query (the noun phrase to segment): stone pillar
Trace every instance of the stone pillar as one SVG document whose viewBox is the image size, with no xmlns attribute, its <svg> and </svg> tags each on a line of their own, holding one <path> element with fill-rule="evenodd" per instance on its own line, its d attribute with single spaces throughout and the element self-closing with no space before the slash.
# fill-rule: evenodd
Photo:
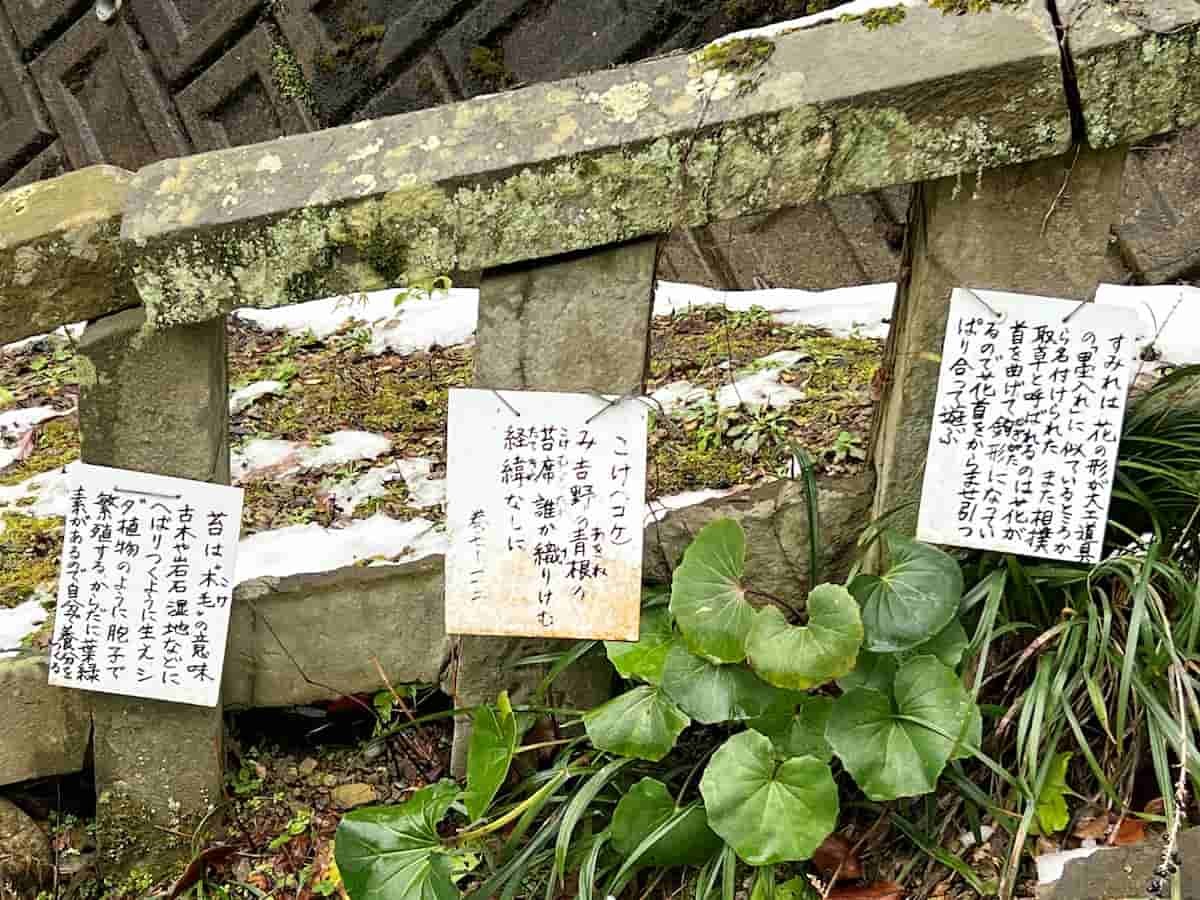
<svg viewBox="0 0 1200 900">
<path fill-rule="evenodd" d="M 88 463 L 225 484 L 229 483 L 228 404 L 225 319 L 143 335 L 144 311 L 133 309 L 96 320 L 87 326 L 79 342 L 81 458 Z M 159 868 L 189 854 L 192 833 L 221 800 L 223 776 L 222 723 L 221 707 L 209 708 L 96 693 L 92 700 L 99 848 L 107 865 Z"/>
<path fill-rule="evenodd" d="M 522 266 L 487 271 L 481 279 L 475 379 L 477 387 L 512 390 L 598 391 L 609 395 L 643 391 L 648 362 L 657 240 L 650 239 Z M 530 638 L 460 636 L 447 688 L 458 708 L 493 702 L 500 691 L 507 689 L 516 702 L 528 698 L 545 673 L 544 667 L 512 667 L 512 663 L 524 657 L 568 648 L 572 642 Z M 582 708 L 594 705 L 609 697 L 613 673 L 603 653 L 577 662 L 556 680 L 552 703 Z M 464 771 L 471 723 L 463 719 L 456 721 L 452 767 L 458 775 Z"/>
<path fill-rule="evenodd" d="M 917 184 L 911 203 L 902 270 L 885 356 L 879 378 L 882 389 L 872 440 L 872 457 L 877 475 L 875 516 L 911 503 L 890 520 L 893 527 L 912 534 L 915 527 L 951 290 L 958 286 L 1090 300 L 1101 280 L 1119 280 L 1123 272 L 1114 252 L 1110 252 L 1110 226 L 1118 221 L 1125 148 L 1097 151 L 1083 147 L 1056 158 Z"/>
</svg>

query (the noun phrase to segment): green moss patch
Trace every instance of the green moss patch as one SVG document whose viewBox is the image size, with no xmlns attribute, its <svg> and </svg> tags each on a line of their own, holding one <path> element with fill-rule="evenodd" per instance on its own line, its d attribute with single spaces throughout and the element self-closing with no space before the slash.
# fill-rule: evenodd
<svg viewBox="0 0 1200 900">
<path fill-rule="evenodd" d="M 0 485 L 13 485 L 34 476 L 60 468 L 78 459 L 80 452 L 80 440 L 77 418 L 73 415 L 51 420 L 38 427 L 34 436 L 32 452 L 27 458 L 12 465 L 0 473 Z"/>
<path fill-rule="evenodd" d="M 58 561 L 62 544 L 63 522 L 54 518 L 36 518 L 14 514 L 1 514 L 0 519 L 5 524 L 0 538 L 5 550 L 0 556 L 0 606 L 12 608 L 27 600 L 39 587 L 53 587 L 58 574 Z"/>
</svg>

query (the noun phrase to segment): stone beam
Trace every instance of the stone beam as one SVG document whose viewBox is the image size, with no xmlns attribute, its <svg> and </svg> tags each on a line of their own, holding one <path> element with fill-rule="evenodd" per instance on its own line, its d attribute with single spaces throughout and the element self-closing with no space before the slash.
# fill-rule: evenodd
<svg viewBox="0 0 1200 900">
<path fill-rule="evenodd" d="M 963 173 L 965 183 L 983 169 L 1060 154 L 1069 146 L 1070 128 L 1055 30 L 1041 0 L 995 7 L 988 13 L 950 17 L 923 5 L 909 8 L 903 22 L 871 30 L 852 20 L 765 38 L 741 38 L 679 55 L 390 118 L 152 164 L 135 177 L 121 234 L 138 247 L 133 277 L 155 327 L 206 320 L 239 305 L 271 306 L 403 283 L 416 277 L 490 268 L 887 186 Z"/>
<path fill-rule="evenodd" d="M 1058 0 L 1089 145 L 1104 149 L 1200 123 L 1200 5 L 1193 0 L 1155 0 L 1151 2 L 1095 2 L 1091 0 Z"/>
<path fill-rule="evenodd" d="M 45 332 L 65 324 L 95 318 L 139 303 L 122 278 L 124 258 L 119 238 L 122 213 L 133 174 L 115 166 L 97 165 L 0 194 L 0 345 Z"/>
</svg>

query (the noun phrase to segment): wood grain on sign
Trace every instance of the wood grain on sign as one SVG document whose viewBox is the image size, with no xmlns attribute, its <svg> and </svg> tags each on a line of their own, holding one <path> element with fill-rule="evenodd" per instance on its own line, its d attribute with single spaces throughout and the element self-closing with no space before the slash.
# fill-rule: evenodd
<svg viewBox="0 0 1200 900">
<path fill-rule="evenodd" d="M 923 484 L 917 537 L 928 542 L 1081 562 L 1097 562 L 1101 555 L 1129 380 L 1134 370 L 1139 319 L 1136 311 L 1107 305 L 959 288 L 952 295 Z"/>
<path fill-rule="evenodd" d="M 72 465 L 57 605 L 49 663 L 49 684 L 212 707 L 218 703 L 228 627 L 243 498 L 242 489 L 79 463 Z"/>
<path fill-rule="evenodd" d="M 631 399 L 614 404 L 590 394 L 459 389 L 449 392 L 447 521 L 450 543 L 446 561 L 446 626 L 448 633 L 637 640 L 640 610 L 647 423 L 647 407 Z"/>
</svg>

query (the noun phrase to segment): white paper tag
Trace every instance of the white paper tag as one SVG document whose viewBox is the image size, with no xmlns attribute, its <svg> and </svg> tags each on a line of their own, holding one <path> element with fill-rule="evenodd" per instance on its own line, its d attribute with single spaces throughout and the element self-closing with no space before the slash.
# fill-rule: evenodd
<svg viewBox="0 0 1200 900">
<path fill-rule="evenodd" d="M 615 404 L 587 394 L 460 389 L 449 392 L 447 517 L 450 545 L 446 561 L 446 628 L 449 633 L 637 640 L 640 610 L 647 425 L 647 407 L 631 398 Z"/>
<path fill-rule="evenodd" d="M 238 488 L 79 463 L 72 467 L 54 632 L 50 649 L 49 684 L 212 707 L 218 703 L 230 612 L 244 491 Z"/>
<path fill-rule="evenodd" d="M 959 288 L 952 295 L 923 484 L 917 537 L 924 541 L 1047 558 L 1097 563 L 1101 555 L 1129 381 L 1134 369 L 1139 320 L 1135 310 L 1059 299 Z"/>
</svg>

